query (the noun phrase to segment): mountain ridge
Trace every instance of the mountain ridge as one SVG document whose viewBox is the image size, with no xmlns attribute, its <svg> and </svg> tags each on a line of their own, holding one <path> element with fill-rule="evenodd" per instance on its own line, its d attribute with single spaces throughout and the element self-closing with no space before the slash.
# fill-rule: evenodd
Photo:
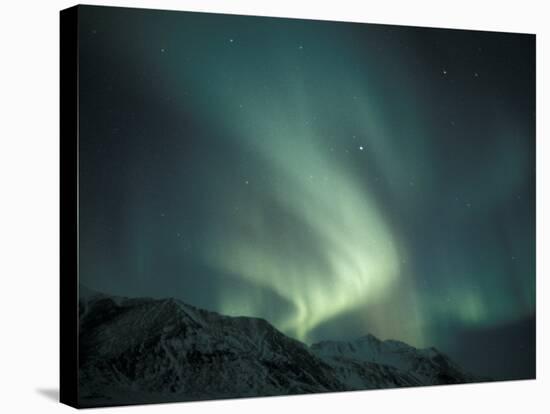
<svg viewBox="0 0 550 414">
<path fill-rule="evenodd" d="M 232 317 L 198 308 L 177 299 L 130 298 L 109 295 L 84 288 L 79 299 L 79 369 L 80 403 L 88 407 L 106 405 L 296 394 L 397 387 L 475 382 L 481 379 L 464 371 L 448 357 L 434 348 L 418 349 L 399 341 L 391 340 L 382 341 L 369 333 L 351 341 L 321 341 L 310 346 L 285 335 L 264 319 L 244 316 Z"/>
</svg>

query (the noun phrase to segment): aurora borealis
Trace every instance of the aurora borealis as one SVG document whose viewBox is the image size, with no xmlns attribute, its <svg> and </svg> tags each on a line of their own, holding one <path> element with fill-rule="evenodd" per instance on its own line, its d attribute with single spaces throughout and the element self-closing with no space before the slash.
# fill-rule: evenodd
<svg viewBox="0 0 550 414">
<path fill-rule="evenodd" d="M 95 289 L 126 296 L 176 297 L 190 304 L 226 314 L 263 317 L 290 336 L 308 343 L 327 338 L 354 338 L 369 332 L 383 339 L 398 339 L 419 347 L 438 346 L 468 367 L 500 379 L 534 377 L 535 237 L 535 37 L 527 35 L 236 16 L 85 7 L 80 28 L 80 281 Z"/>
</svg>

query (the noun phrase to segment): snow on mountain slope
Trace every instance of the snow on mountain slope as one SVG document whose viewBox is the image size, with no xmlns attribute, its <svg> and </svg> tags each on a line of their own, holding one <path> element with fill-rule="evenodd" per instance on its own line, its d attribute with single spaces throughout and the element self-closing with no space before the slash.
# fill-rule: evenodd
<svg viewBox="0 0 550 414">
<path fill-rule="evenodd" d="M 331 365 L 338 366 L 341 371 L 341 375 L 352 375 L 345 370 L 357 371 L 358 366 L 366 367 L 374 365 L 386 367 L 391 370 L 397 370 L 402 376 L 402 380 L 411 385 L 432 385 L 446 383 L 459 383 L 477 381 L 476 377 L 465 372 L 448 357 L 434 348 L 418 349 L 399 341 L 391 340 L 382 341 L 372 335 L 368 334 L 353 341 L 325 341 L 311 345 L 311 351 Z M 387 386 L 382 382 L 381 387 Z"/>
<path fill-rule="evenodd" d="M 174 400 L 187 400 L 304 393 L 343 390 L 342 384 L 333 376 L 331 367 L 309 352 L 306 346 L 282 334 L 264 320 L 255 318 L 232 318 L 198 309 L 176 300 L 128 299 L 118 302 L 104 295 L 80 306 L 82 311 L 80 325 L 80 371 L 81 403 L 86 406 Z"/>
<path fill-rule="evenodd" d="M 193 307 L 175 299 L 123 298 L 81 290 L 79 347 L 80 403 L 84 406 L 92 406 L 255 396 L 278 395 L 463 382 L 473 381 L 446 357 L 434 350 L 417 350 L 405 344 L 388 341 L 382 342 L 371 336 L 364 337 L 352 342 L 324 341 L 311 347 L 284 335 L 262 318 L 230 317 Z"/>
</svg>

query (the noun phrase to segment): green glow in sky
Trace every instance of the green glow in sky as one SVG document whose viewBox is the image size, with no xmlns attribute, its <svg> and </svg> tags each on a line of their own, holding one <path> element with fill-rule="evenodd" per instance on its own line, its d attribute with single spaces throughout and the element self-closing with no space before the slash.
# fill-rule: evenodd
<svg viewBox="0 0 550 414">
<path fill-rule="evenodd" d="M 509 363 L 507 356 L 534 344 L 535 276 L 535 114 L 534 37 L 523 35 L 232 16 L 87 8 L 81 19 L 80 61 L 80 280 L 91 288 L 127 296 L 175 296 L 197 306 L 227 314 L 263 317 L 288 335 L 305 341 L 356 338 L 367 333 L 408 342 L 415 346 L 439 346 L 471 367 L 491 363 L 486 372 L 502 377 L 505 360 L 516 378 L 532 360 Z M 487 358 L 488 349 L 478 344 L 491 344 L 491 358 Z"/>
</svg>

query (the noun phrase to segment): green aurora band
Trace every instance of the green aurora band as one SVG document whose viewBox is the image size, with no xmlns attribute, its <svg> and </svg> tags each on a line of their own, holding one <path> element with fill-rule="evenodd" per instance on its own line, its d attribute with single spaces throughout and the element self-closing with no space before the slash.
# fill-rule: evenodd
<svg viewBox="0 0 550 414">
<path fill-rule="evenodd" d="M 90 91 L 82 99 L 82 143 L 81 280 L 97 289 L 133 296 L 177 296 L 190 303 L 227 314 L 264 317 L 288 335 L 307 342 L 321 339 L 355 337 L 370 332 L 380 337 L 403 340 L 415 346 L 458 346 L 459 332 L 483 332 L 532 317 L 535 307 L 534 210 L 534 73 L 529 64 L 535 61 L 530 38 L 505 34 L 195 14 L 133 12 L 125 15 L 113 10 L 97 19 L 91 11 L 83 20 L 82 55 L 89 60 L 81 75 Z M 117 109 L 134 115 L 126 121 Z"/>
</svg>

